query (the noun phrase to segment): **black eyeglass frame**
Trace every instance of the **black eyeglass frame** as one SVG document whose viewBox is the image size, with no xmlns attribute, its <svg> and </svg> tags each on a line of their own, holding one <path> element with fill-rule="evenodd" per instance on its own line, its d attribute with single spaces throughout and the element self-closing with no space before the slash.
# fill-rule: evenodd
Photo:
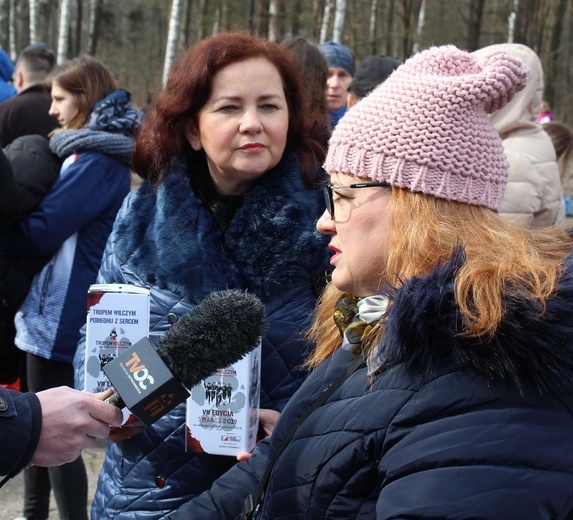
<svg viewBox="0 0 573 520">
<path fill-rule="evenodd" d="M 356 183 L 345 185 L 332 185 L 328 184 L 323 187 L 323 191 L 325 199 L 326 208 L 333 221 L 335 217 L 334 214 L 334 207 L 333 190 L 340 189 L 344 189 L 348 188 L 355 189 L 373 187 L 389 187 L 392 185 L 390 183 L 383 181 L 378 182 Z"/>
</svg>

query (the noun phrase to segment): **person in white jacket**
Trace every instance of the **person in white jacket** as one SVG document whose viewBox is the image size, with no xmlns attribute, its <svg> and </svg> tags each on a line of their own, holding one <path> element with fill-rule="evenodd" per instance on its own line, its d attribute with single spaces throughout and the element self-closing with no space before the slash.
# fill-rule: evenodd
<svg viewBox="0 0 573 520">
<path fill-rule="evenodd" d="M 503 140 L 503 146 L 510 165 L 508 182 L 500 213 L 506 217 L 523 219 L 532 227 L 541 227 L 564 223 L 565 217 L 565 208 L 562 187 L 554 148 L 550 139 L 536 119 L 542 99 L 543 91 L 543 71 L 541 61 L 535 52 L 524 44 L 506 43 L 486 47 L 473 52 L 479 56 L 485 56 L 495 50 L 503 50 L 522 60 L 530 68 L 530 75 L 526 86 L 508 105 L 488 116 Z"/>
</svg>

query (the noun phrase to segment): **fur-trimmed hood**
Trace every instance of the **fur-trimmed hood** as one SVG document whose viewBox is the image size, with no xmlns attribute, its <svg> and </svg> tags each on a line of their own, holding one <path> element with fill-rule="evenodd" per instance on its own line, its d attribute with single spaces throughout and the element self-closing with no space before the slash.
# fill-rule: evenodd
<svg viewBox="0 0 573 520">
<path fill-rule="evenodd" d="M 391 296 L 393 303 L 388 312 L 386 329 L 379 349 L 382 365 L 387 367 L 402 363 L 425 374 L 429 374 L 446 359 L 450 359 L 456 367 L 469 369 L 491 380 L 511 381 L 522 392 L 533 387 L 539 392 L 556 394 L 573 391 L 573 257 L 567 260 L 557 293 L 547 301 L 545 313 L 539 304 L 521 300 L 509 291 L 505 304 L 506 313 L 498 330 L 489 341 L 462 336 L 461 315 L 454 298 L 454 283 L 456 275 L 464 261 L 462 253 L 457 253 L 445 264 L 433 270 L 428 276 L 411 279 Z"/>
<path fill-rule="evenodd" d="M 115 248 L 119 257 L 141 276 L 146 283 L 167 289 L 193 302 L 201 301 L 206 294 L 214 290 L 246 287 L 263 299 L 277 290 L 301 283 L 307 283 L 313 275 L 321 274 L 328 265 L 327 238 L 316 232 L 315 223 L 324 209 L 316 192 L 304 186 L 300 176 L 300 166 L 297 158 L 293 155 L 284 158 L 273 170 L 266 173 L 247 195 L 225 232 L 221 231 L 212 216 L 192 190 L 189 180 L 192 169 L 185 160 L 179 160 L 173 165 L 165 181 L 155 193 L 149 183 L 144 183 L 129 201 L 129 210 L 118 217 Z"/>
</svg>

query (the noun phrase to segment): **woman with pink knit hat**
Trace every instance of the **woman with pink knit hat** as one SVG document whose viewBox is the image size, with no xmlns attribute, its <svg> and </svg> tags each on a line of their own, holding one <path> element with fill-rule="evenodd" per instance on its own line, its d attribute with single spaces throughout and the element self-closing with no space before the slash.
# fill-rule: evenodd
<svg viewBox="0 0 573 520">
<path fill-rule="evenodd" d="M 311 334 L 318 347 L 308 363 L 314 370 L 284 410 L 270 438 L 260 443 L 252 456 L 219 479 L 212 489 L 188 504 L 187 518 L 326 519 L 501 519 L 567 519 L 573 514 L 573 242 L 562 228 L 526 229 L 497 215 L 507 181 L 508 166 L 498 134 L 486 115 L 506 104 L 525 84 L 529 69 L 518 59 L 500 50 L 480 59 L 452 46 L 427 49 L 400 66 L 388 80 L 348 111 L 333 132 L 325 165 L 331 181 L 325 188 L 327 208 L 316 227 L 330 237 L 332 281 L 321 300 Z"/>
</svg>

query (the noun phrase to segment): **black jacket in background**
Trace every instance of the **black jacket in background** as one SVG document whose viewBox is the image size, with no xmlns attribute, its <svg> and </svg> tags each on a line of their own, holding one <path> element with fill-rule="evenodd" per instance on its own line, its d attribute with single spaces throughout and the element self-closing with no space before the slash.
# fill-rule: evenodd
<svg viewBox="0 0 573 520">
<path fill-rule="evenodd" d="M 38 135 L 28 135 L 17 139 L 0 154 L 0 229 L 6 228 L 13 222 L 25 217 L 38 206 L 58 177 L 61 165 L 59 159 L 50 151 L 48 139 Z M 15 330 L 14 323 L 14 315 L 27 294 L 34 274 L 41 270 L 50 257 L 16 257 L 0 256 L 0 383 L 13 383 L 19 375 L 18 351 L 14 345 Z"/>
<path fill-rule="evenodd" d="M 58 126 L 57 120 L 48 114 L 51 103 L 49 91 L 45 86 L 38 84 L 28 88 L 16 96 L 0 103 L 0 147 L 6 147 L 18 138 L 25 135 L 40 135 L 46 137 Z"/>
</svg>

